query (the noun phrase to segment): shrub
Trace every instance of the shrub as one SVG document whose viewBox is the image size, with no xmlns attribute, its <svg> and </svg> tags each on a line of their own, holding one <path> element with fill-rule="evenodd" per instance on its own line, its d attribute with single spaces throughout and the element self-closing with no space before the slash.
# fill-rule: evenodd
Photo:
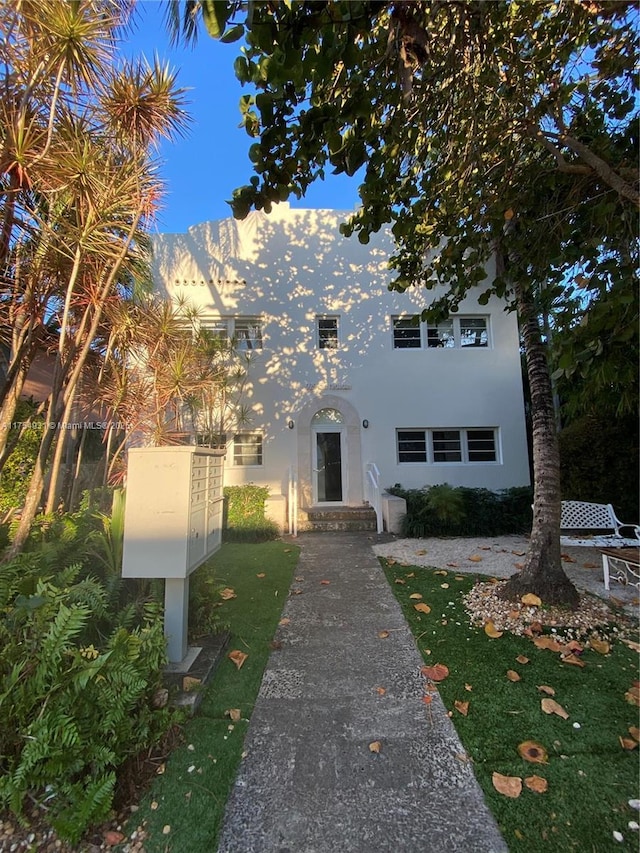
<svg viewBox="0 0 640 853">
<path fill-rule="evenodd" d="M 265 505 L 269 492 L 268 487 L 263 487 L 252 484 L 247 484 L 240 486 L 228 486 L 224 488 L 225 506 L 223 524 L 223 537 L 224 541 L 245 542 L 259 542 L 274 539 L 279 536 L 279 530 L 275 523 L 265 518 Z"/>
<path fill-rule="evenodd" d="M 112 804 L 117 768 L 125 759 L 153 743 L 168 727 L 168 711 L 153 710 L 152 702 L 166 658 L 160 607 L 148 603 L 141 626 L 131 628 L 115 627 L 96 648 L 95 620 L 103 622 L 108 612 L 108 597 L 102 584 L 94 578 L 80 578 L 80 567 L 72 566 L 51 577 L 36 554 L 28 554 L 0 567 L 0 717 L 4 723 L 0 729 L 0 805 L 21 816 L 27 798 L 46 804 L 49 819 L 61 836 L 75 843 L 92 823 L 105 819 Z"/>
<path fill-rule="evenodd" d="M 529 487 L 515 487 L 497 492 L 469 487 L 453 487 L 448 484 L 441 484 L 423 488 L 406 490 L 398 484 L 386 491 L 404 498 L 407 503 L 407 511 L 403 520 L 402 535 L 417 538 L 435 536 L 492 536 L 510 534 L 521 534 L 530 531 L 532 517 L 531 506 L 533 490 Z"/>
</svg>

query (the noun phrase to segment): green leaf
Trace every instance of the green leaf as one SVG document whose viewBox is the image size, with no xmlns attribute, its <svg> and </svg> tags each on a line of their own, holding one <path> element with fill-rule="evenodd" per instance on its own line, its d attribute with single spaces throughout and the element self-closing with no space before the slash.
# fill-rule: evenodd
<svg viewBox="0 0 640 853">
<path fill-rule="evenodd" d="M 201 0 L 201 5 L 203 20 L 210 36 L 216 39 L 220 39 L 224 31 L 231 9 L 225 0 Z"/>
</svg>

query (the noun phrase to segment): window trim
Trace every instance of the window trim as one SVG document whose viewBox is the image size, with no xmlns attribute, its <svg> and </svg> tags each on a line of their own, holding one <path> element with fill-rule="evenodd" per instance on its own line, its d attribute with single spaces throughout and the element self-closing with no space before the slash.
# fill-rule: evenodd
<svg viewBox="0 0 640 853">
<path fill-rule="evenodd" d="M 421 465 L 444 466 L 449 465 L 460 466 L 495 465 L 502 464 L 501 454 L 500 431 L 499 427 L 481 426 L 472 427 L 408 427 L 396 428 L 396 462 L 400 465 Z M 493 449 L 494 459 L 488 460 L 470 459 L 469 436 L 474 433 L 491 433 L 493 440 Z M 436 453 L 455 452 L 454 450 L 435 449 L 434 438 L 435 433 L 458 433 L 460 460 L 435 460 Z M 402 459 L 401 455 L 412 451 L 401 450 L 401 440 L 406 443 L 411 441 L 416 442 L 415 438 L 411 439 L 407 438 L 401 439 L 401 434 L 418 434 L 423 433 L 426 459 Z M 488 437 L 475 440 L 488 441 Z M 455 439 L 442 439 L 450 442 Z"/>
<path fill-rule="evenodd" d="M 221 341 L 228 342 L 234 341 L 234 351 L 252 353 L 262 351 L 264 346 L 263 325 L 263 318 L 259 315 L 239 315 L 229 316 L 220 315 L 207 317 L 202 320 L 202 327 L 208 330 Z M 257 333 L 250 337 L 244 336 L 238 339 L 237 326 L 245 326 L 249 331 L 253 325 Z M 247 342 L 253 345 L 246 346 Z"/>
</svg>

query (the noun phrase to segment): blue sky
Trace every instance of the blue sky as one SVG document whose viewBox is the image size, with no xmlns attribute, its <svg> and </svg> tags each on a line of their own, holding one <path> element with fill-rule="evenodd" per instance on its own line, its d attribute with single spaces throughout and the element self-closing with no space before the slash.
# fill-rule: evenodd
<svg viewBox="0 0 640 853">
<path fill-rule="evenodd" d="M 190 226 L 206 220 L 229 217 L 232 213 L 225 201 L 231 198 L 233 189 L 249 182 L 252 172 L 247 153 L 251 141 L 244 130 L 238 127 L 240 116 L 238 105 L 241 95 L 247 93 L 235 78 L 233 64 L 242 43 L 224 45 L 212 39 L 203 30 L 195 47 L 172 47 L 163 23 L 164 5 L 160 0 L 145 0 L 137 4 L 136 29 L 121 48 L 129 56 L 144 54 L 149 60 L 156 54 L 178 72 L 179 85 L 189 89 L 187 96 L 192 123 L 185 137 L 172 144 L 163 144 L 160 150 L 161 174 L 167 186 L 167 193 L 157 221 L 157 230 L 163 232 L 183 232 Z M 290 199 L 291 205 L 296 207 L 353 209 L 358 201 L 356 180 L 332 175 L 312 186 L 303 200 Z"/>
</svg>

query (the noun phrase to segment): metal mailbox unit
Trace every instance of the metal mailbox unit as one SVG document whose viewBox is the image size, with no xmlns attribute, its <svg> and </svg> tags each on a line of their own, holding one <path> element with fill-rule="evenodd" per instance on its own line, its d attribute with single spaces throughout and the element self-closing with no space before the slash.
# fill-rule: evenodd
<svg viewBox="0 0 640 853">
<path fill-rule="evenodd" d="M 130 578 L 165 578 L 165 634 L 168 644 L 168 658 L 171 663 L 180 663 L 187 654 L 189 575 L 221 546 L 223 502 L 223 471 L 224 451 L 188 446 L 133 448 L 128 451 L 128 463 L 122 576 Z"/>
</svg>

